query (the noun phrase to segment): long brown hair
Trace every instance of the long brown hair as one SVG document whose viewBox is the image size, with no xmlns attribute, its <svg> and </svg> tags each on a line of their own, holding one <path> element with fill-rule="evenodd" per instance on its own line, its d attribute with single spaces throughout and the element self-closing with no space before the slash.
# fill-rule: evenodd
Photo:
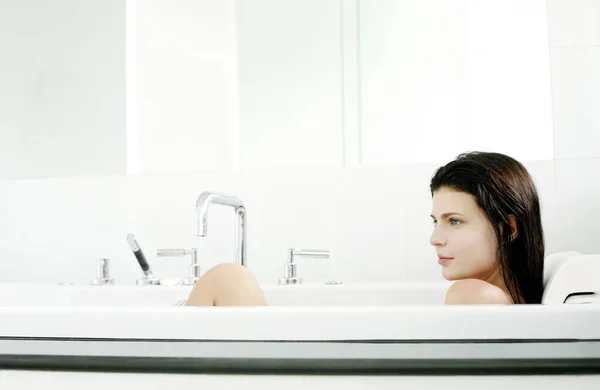
<svg viewBox="0 0 600 390">
<path fill-rule="evenodd" d="M 430 185 L 432 196 L 435 191 L 443 187 L 468 193 L 474 196 L 478 205 L 494 229 L 498 245 L 497 254 L 501 275 L 513 301 L 517 303 L 541 303 L 543 289 L 544 236 L 541 219 L 539 198 L 534 182 L 525 167 L 515 159 L 500 153 L 482 152 L 470 152 L 461 154 L 454 160 L 439 168 L 433 175 Z M 509 216 L 515 217 L 518 232 L 517 236 L 513 237 Z"/>
</svg>

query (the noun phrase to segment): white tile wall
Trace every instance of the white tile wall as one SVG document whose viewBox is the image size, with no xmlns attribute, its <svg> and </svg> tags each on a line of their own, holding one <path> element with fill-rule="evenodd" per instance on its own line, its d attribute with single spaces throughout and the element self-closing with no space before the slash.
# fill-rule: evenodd
<svg viewBox="0 0 600 390">
<path fill-rule="evenodd" d="M 565 250 L 569 248 L 574 248 L 584 253 L 600 253 L 600 226 L 597 221 L 600 213 L 600 159 L 587 160 L 583 159 L 575 160 L 556 160 L 556 207 L 555 232 L 561 237 L 556 237 L 559 244 L 556 250 Z"/>
<path fill-rule="evenodd" d="M 549 38 L 552 47 L 565 47 L 596 46 L 600 45 L 600 0 L 547 0 L 548 8 Z"/>
<path fill-rule="evenodd" d="M 555 157 L 559 159 L 572 158 L 596 158 L 600 156 L 600 46 L 594 47 L 574 47 L 554 48 L 551 52 L 553 99 L 553 110 L 555 129 Z"/>
<path fill-rule="evenodd" d="M 401 167 L 378 168 L 365 166 L 347 168 L 339 174 L 340 180 L 336 190 L 333 208 L 334 216 L 331 224 L 332 236 L 331 250 L 335 260 L 336 275 L 343 280 L 382 280 L 391 281 L 406 280 L 406 263 L 403 259 L 406 245 L 404 234 L 404 216 L 406 212 L 403 195 L 405 183 L 404 172 Z"/>
<path fill-rule="evenodd" d="M 58 281 L 64 278 L 86 277 L 94 269 L 94 256 L 106 256 L 113 259 L 119 252 L 118 239 L 125 225 L 126 206 L 122 194 L 124 178 L 119 176 L 106 177 L 0 181 L 0 229 L 3 238 L 0 243 L 0 272 L 2 281 L 18 280 L 23 281 Z"/>
<path fill-rule="evenodd" d="M 547 160 L 545 161 L 524 161 L 523 163 L 533 178 L 535 184 L 540 198 L 541 213 L 545 239 L 545 248 L 546 254 L 556 253 L 560 251 L 569 250 L 570 246 L 568 242 L 563 242 L 561 234 L 562 230 L 560 226 L 556 224 L 557 219 L 556 215 L 557 213 L 556 188 L 557 178 L 555 173 L 556 169 L 556 164 L 554 160 Z"/>
</svg>

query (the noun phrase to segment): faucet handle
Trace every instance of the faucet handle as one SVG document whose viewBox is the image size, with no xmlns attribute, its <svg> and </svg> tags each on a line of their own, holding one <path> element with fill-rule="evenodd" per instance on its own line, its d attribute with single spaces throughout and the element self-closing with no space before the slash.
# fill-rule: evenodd
<svg viewBox="0 0 600 390">
<path fill-rule="evenodd" d="M 97 258 L 97 263 L 96 278 L 92 280 L 92 285 L 101 285 L 114 284 L 114 280 L 110 278 L 109 273 L 109 259 L 105 258 Z"/>
<path fill-rule="evenodd" d="M 157 256 L 162 257 L 181 257 L 189 255 L 191 256 L 191 261 L 188 270 L 188 277 L 182 280 L 183 285 L 193 285 L 199 279 L 201 272 L 200 264 L 198 263 L 197 254 L 197 248 L 192 248 L 190 249 L 157 249 Z"/>
<path fill-rule="evenodd" d="M 324 258 L 326 259 L 330 257 L 330 251 L 326 250 L 295 250 L 296 249 L 292 248 L 288 249 L 288 263 L 294 263 L 294 257 L 313 258 Z"/>
<path fill-rule="evenodd" d="M 284 266 L 284 277 L 279 279 L 279 284 L 302 284 L 302 278 L 298 277 L 297 270 L 297 264 L 295 260 L 296 257 L 309 258 L 321 258 L 326 259 L 330 257 L 330 252 L 327 250 L 295 250 L 296 249 L 292 248 L 288 249 L 288 260 Z"/>
<path fill-rule="evenodd" d="M 185 249 L 158 249 L 156 254 L 160 257 L 182 257 L 192 253 L 191 252 Z"/>
</svg>

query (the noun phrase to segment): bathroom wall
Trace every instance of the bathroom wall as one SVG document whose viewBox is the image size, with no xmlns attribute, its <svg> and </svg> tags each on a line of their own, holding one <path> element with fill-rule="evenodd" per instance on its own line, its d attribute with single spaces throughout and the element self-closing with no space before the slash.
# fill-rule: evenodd
<svg viewBox="0 0 600 390">
<path fill-rule="evenodd" d="M 35 0 L 30 2 L 4 1 L 0 4 L 0 49 L 3 54 L 0 65 L 0 178 L 31 178 L 125 173 L 125 69 L 124 65 L 125 19 L 122 0 L 89 0 L 84 3 L 77 0 L 62 0 L 53 3 Z"/>
<path fill-rule="evenodd" d="M 550 61 L 552 70 L 553 110 L 555 137 L 555 188 L 557 239 L 583 251 L 598 253 L 600 249 L 598 242 L 600 227 L 595 221 L 600 212 L 600 205 L 598 196 L 600 192 L 600 0 L 582 0 L 571 2 L 556 0 L 548 0 L 548 6 L 550 53 Z"/>
<path fill-rule="evenodd" d="M 155 272 L 162 277 L 184 276 L 188 259 L 155 257 L 157 248 L 198 248 L 203 269 L 234 258 L 234 216 L 230 209 L 211 208 L 208 238 L 193 237 L 194 206 L 197 195 L 206 190 L 239 195 L 248 208 L 248 264 L 261 283 L 275 282 L 281 276 L 287 247 L 331 250 L 331 260 L 302 260 L 300 271 L 307 280 L 382 281 L 442 281 L 433 251 L 428 242 L 431 229 L 428 181 L 435 168 L 465 149 L 496 149 L 520 157 L 534 176 L 541 194 L 548 253 L 565 250 L 600 253 L 600 224 L 600 112 L 600 0 L 486 2 L 491 8 L 468 6 L 451 14 L 458 28 L 447 27 L 456 39 L 470 37 L 462 47 L 443 46 L 417 22 L 394 34 L 410 34 L 413 39 L 400 40 L 401 54 L 389 62 L 415 74 L 410 78 L 371 66 L 376 53 L 367 40 L 377 40 L 385 30 L 364 29 L 377 24 L 365 2 L 260 0 L 220 2 L 181 0 L 172 2 L 126 1 L 126 165 L 123 173 L 0 180 L 0 282 L 87 282 L 94 277 L 96 257 L 108 257 L 116 283 L 134 283 L 140 272 L 125 240 L 126 233 L 135 233 Z M 433 9 L 452 11 L 443 0 L 420 2 L 396 1 L 408 15 L 430 16 Z M 361 24 L 351 17 L 356 10 L 362 15 Z"/>
</svg>

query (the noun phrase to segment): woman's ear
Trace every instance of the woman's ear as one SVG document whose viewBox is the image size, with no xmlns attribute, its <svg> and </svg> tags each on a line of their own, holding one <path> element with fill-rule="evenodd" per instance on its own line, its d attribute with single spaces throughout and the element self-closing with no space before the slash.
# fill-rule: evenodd
<svg viewBox="0 0 600 390">
<path fill-rule="evenodd" d="M 509 222 L 511 229 L 511 241 L 517 238 L 518 234 L 519 234 L 518 229 L 517 221 L 515 216 L 513 215 L 509 215 Z"/>
</svg>

